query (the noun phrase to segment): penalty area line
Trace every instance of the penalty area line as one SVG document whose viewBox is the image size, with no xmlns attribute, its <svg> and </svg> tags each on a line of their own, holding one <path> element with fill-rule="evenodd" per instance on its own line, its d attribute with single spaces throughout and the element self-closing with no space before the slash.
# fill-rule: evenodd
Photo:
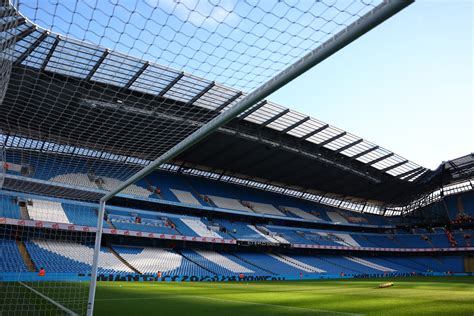
<svg viewBox="0 0 474 316">
<path fill-rule="evenodd" d="M 266 303 L 262 303 L 247 301 L 243 301 L 227 299 L 211 297 L 202 296 L 194 295 L 165 295 L 158 298 L 175 298 L 186 297 L 202 299 L 221 301 L 251 305 L 265 306 L 283 308 L 306 311 L 325 313 L 326 316 L 331 314 L 338 315 L 363 316 L 366 314 L 361 314 L 345 312 L 333 311 L 330 310 L 316 309 L 284 305 L 272 304 Z M 138 300 L 136 301 L 145 300 L 156 300 L 158 297 L 138 298 L 129 298 L 114 298 L 96 299 L 96 301 L 106 301 L 129 300 Z"/>
<path fill-rule="evenodd" d="M 19 283 L 23 286 L 25 287 L 39 296 L 43 298 L 59 308 L 65 312 L 69 315 L 74 316 L 78 316 L 78 315 L 69 309 L 57 302 L 45 295 L 29 286 L 20 281 Z"/>
</svg>

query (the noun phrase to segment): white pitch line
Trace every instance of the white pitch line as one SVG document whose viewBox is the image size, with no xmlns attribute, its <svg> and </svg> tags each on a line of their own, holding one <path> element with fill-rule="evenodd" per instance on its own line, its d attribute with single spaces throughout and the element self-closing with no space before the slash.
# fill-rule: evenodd
<svg viewBox="0 0 474 316">
<path fill-rule="evenodd" d="M 64 306 L 36 290 L 27 285 L 22 282 L 19 282 L 20 284 L 33 292 L 38 295 L 45 299 L 59 308 L 64 311 L 68 314 L 72 316 L 78 316 L 78 315 L 69 309 Z"/>
<path fill-rule="evenodd" d="M 159 298 L 174 298 L 187 297 L 203 299 L 223 301 L 235 303 L 239 303 L 243 304 L 252 305 L 266 306 L 284 308 L 316 312 L 320 312 L 330 314 L 344 315 L 359 316 L 364 316 L 365 314 L 350 313 L 344 312 L 316 309 L 300 307 L 273 304 L 244 301 L 226 299 L 194 295 L 168 295 L 164 296 L 159 296 Z M 126 297 L 128 298 L 116 298 L 96 299 L 96 301 L 106 301 L 127 300 L 156 300 L 157 297 L 139 298 L 132 298 Z"/>
</svg>

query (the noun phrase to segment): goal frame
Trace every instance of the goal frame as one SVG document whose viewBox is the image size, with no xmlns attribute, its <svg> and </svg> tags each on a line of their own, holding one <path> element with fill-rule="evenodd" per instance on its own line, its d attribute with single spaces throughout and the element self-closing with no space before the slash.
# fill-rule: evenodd
<svg viewBox="0 0 474 316">
<path fill-rule="evenodd" d="M 241 99 L 235 106 L 223 112 L 188 136 L 169 150 L 106 194 L 99 201 L 100 205 L 99 209 L 96 235 L 87 309 L 87 316 L 93 316 L 95 295 L 97 282 L 97 274 L 104 217 L 106 202 L 130 185 L 141 179 L 155 170 L 161 165 L 174 158 L 192 146 L 198 143 L 220 127 L 247 110 L 257 103 L 338 51 L 374 28 L 414 2 L 414 0 L 386 0 L 322 44 Z"/>
</svg>

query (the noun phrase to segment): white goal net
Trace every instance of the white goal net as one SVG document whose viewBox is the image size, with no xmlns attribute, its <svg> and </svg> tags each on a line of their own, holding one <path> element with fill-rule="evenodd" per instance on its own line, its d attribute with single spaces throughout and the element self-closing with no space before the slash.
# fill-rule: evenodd
<svg viewBox="0 0 474 316">
<path fill-rule="evenodd" d="M 116 0 L 84 1 L 36 0 L 16 1 L 0 0 L 0 164 L 0 314 L 31 313 L 54 314 L 92 314 L 92 306 L 88 304 L 89 282 L 94 275 L 93 254 L 100 254 L 97 266 L 99 272 L 115 275 L 137 273 L 109 249 L 107 238 L 95 245 L 97 228 L 114 229 L 113 225 L 99 214 L 99 200 L 138 172 L 161 157 L 160 163 L 173 163 L 170 151 L 180 144 L 194 145 L 199 139 L 193 136 L 207 126 L 212 126 L 200 137 L 255 106 L 258 101 L 380 23 L 407 5 L 408 1 L 358 0 L 287 1 L 171 0 L 120 1 Z M 150 201 L 159 198 L 156 184 L 145 175 L 118 192 L 120 198 Z"/>
</svg>

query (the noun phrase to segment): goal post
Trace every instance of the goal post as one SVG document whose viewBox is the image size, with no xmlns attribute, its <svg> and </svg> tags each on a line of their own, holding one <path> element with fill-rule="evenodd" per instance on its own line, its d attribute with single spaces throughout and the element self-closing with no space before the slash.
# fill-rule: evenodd
<svg viewBox="0 0 474 316">
<path fill-rule="evenodd" d="M 349 26 L 339 33 L 335 35 L 321 46 L 315 49 L 303 57 L 271 79 L 247 95 L 230 109 L 222 113 L 177 144 L 168 151 L 141 170 L 103 196 L 100 201 L 100 208 L 99 219 L 105 210 L 105 203 L 128 186 L 134 183 L 155 170 L 161 165 L 169 161 L 195 144 L 204 139 L 211 133 L 246 111 L 254 105 L 321 62 L 336 52 L 386 20 L 404 8 L 412 2 L 408 1 L 389 1 L 386 5 L 374 9 Z M 94 255 L 94 262 L 90 288 L 90 294 L 88 304 L 88 314 L 92 316 L 94 303 L 96 283 L 97 266 L 99 254 L 97 250 L 101 240 L 102 222 L 99 220 L 96 238 L 96 249 Z"/>
</svg>

